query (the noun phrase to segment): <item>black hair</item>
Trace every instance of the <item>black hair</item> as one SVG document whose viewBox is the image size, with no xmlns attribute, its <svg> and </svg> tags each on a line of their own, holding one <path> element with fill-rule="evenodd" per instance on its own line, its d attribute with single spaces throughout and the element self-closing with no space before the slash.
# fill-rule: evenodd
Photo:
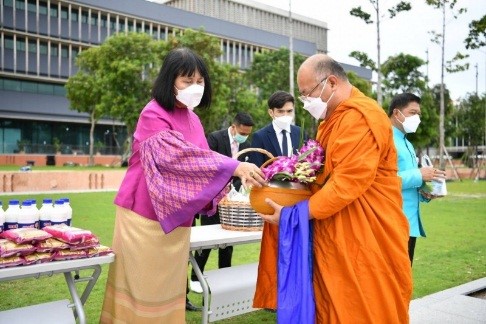
<svg viewBox="0 0 486 324">
<path fill-rule="evenodd" d="M 294 98 L 290 93 L 283 91 L 277 91 L 272 94 L 268 100 L 267 104 L 269 109 L 275 109 L 273 108 L 279 109 L 283 107 L 287 102 L 291 102 L 294 103 Z"/>
<path fill-rule="evenodd" d="M 175 81 L 178 76 L 193 76 L 197 70 L 204 79 L 204 94 L 198 107 L 203 108 L 209 108 L 211 103 L 212 89 L 207 68 L 202 58 L 190 49 L 186 48 L 177 48 L 170 51 L 165 58 L 161 68 L 153 86 L 152 92 L 152 96 L 157 102 L 157 103 L 167 111 L 173 111 L 175 108 Z"/>
<path fill-rule="evenodd" d="M 412 102 L 417 102 L 415 103 L 420 104 L 421 100 L 421 98 L 411 93 L 403 93 L 395 96 L 392 100 L 389 107 L 388 114 L 389 117 L 392 116 L 394 109 L 399 109 L 400 111 L 407 106 L 408 106 L 408 104 Z"/>
<path fill-rule="evenodd" d="M 235 117 L 233 121 L 233 125 L 234 124 L 237 126 L 241 125 L 248 126 L 254 126 L 254 122 L 252 118 L 248 113 L 244 112 L 238 112 Z"/>
</svg>

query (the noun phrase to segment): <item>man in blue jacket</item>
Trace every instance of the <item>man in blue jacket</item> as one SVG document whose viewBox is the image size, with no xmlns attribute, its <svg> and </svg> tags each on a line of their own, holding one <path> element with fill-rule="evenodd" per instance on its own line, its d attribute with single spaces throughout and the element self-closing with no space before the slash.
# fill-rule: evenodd
<svg viewBox="0 0 486 324">
<path fill-rule="evenodd" d="M 432 197 L 422 192 L 420 188 L 425 181 L 440 180 L 445 178 L 445 172 L 428 166 L 423 166 L 419 168 L 416 154 L 413 146 L 406 137 L 406 133 L 414 133 L 420 124 L 420 118 L 421 112 L 420 103 L 421 99 L 416 95 L 409 93 L 402 93 L 394 97 L 391 101 L 388 114 L 390 118 L 393 128 L 394 143 L 397 151 L 398 159 L 398 174 L 402 181 L 403 210 L 409 222 L 410 230 L 410 236 L 408 245 L 409 257 L 412 264 L 413 262 L 414 251 L 417 237 L 425 237 L 425 234 L 420 217 L 420 213 L 419 202 L 429 202 Z"/>
</svg>

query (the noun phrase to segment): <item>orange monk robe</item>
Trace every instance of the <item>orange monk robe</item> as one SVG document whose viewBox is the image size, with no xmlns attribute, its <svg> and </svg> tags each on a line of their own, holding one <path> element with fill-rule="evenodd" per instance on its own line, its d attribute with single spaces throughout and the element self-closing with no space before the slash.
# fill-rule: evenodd
<svg viewBox="0 0 486 324">
<path fill-rule="evenodd" d="M 325 169 L 315 182 L 321 185 L 310 199 L 310 214 L 315 218 L 313 232 L 314 268 L 314 286 L 316 302 L 316 323 L 408 323 L 408 309 L 412 291 L 411 267 L 407 251 L 409 232 L 407 220 L 402 212 L 402 202 L 399 179 L 397 175 L 397 159 L 390 122 L 383 109 L 354 87 L 350 98 L 340 103 L 328 119 L 319 125 L 317 140 L 325 150 Z"/>
<path fill-rule="evenodd" d="M 261 245 L 257 280 L 256 289 L 253 302 L 253 307 L 258 308 L 277 309 L 277 267 L 278 245 L 278 235 L 279 229 L 277 225 L 268 223 L 264 223 Z"/>
</svg>

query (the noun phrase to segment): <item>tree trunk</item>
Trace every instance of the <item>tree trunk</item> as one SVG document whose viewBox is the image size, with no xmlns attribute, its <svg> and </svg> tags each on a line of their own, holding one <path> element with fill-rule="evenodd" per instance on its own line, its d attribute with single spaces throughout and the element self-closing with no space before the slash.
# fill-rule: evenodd
<svg viewBox="0 0 486 324">
<path fill-rule="evenodd" d="M 90 125 L 89 144 L 89 159 L 88 164 L 89 166 L 93 166 L 94 164 L 94 153 L 93 155 L 94 149 L 94 131 L 96 122 L 95 115 L 95 109 L 93 109 L 92 113 L 91 111 L 90 121 Z"/>
<path fill-rule="evenodd" d="M 441 73 L 440 96 L 440 103 L 439 126 L 439 168 L 443 170 L 445 169 L 444 153 L 445 141 L 445 136 L 444 123 L 445 115 L 444 82 L 444 74 L 445 64 L 444 60 L 445 54 L 445 4 L 443 4 L 442 9 L 443 9 L 442 30 L 442 42 L 441 65 Z"/>
</svg>

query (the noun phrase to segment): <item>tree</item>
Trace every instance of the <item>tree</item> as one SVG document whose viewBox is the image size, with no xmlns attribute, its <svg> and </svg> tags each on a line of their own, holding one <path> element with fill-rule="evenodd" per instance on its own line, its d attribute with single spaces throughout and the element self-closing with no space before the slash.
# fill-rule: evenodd
<svg viewBox="0 0 486 324">
<path fill-rule="evenodd" d="M 70 102 L 70 108 L 79 112 L 84 112 L 89 114 L 90 127 L 89 138 L 89 158 L 88 165 L 92 166 L 94 163 L 94 131 L 96 123 L 103 114 L 100 104 L 104 84 L 99 76 L 96 57 L 98 56 L 99 48 L 94 47 L 80 53 L 77 58 L 77 64 L 79 68 L 78 72 L 69 78 L 66 84 L 67 97 Z"/>
<path fill-rule="evenodd" d="M 486 14 L 479 20 L 473 20 L 469 25 L 469 34 L 465 40 L 466 49 L 477 49 L 486 46 Z"/>
<path fill-rule="evenodd" d="M 426 82 L 425 77 L 422 72 L 418 69 L 426 63 L 421 58 L 407 54 L 401 53 L 397 55 L 389 57 L 382 65 L 382 72 L 385 79 L 383 82 L 385 90 L 390 96 L 404 92 L 409 92 L 419 94 L 425 90 L 426 86 Z"/>
<path fill-rule="evenodd" d="M 380 7 L 379 0 L 369 0 L 374 9 L 375 13 L 377 36 L 377 59 L 376 66 L 373 70 L 377 72 L 377 100 L 379 105 L 382 105 L 382 92 L 381 85 L 382 81 L 381 62 L 380 26 L 381 20 L 385 16 L 380 13 Z M 404 11 L 408 11 L 412 8 L 410 3 L 405 1 L 401 1 L 395 6 L 391 7 L 388 11 L 388 18 L 392 19 L 400 12 Z M 371 24 L 375 22 L 370 19 L 372 15 L 362 10 L 361 6 L 359 6 L 351 9 L 350 14 L 363 20 L 367 24 Z M 361 53 L 365 56 L 367 54 Z M 355 53 L 360 53 L 358 52 L 352 52 Z"/>
<path fill-rule="evenodd" d="M 437 106 L 436 102 L 434 98 L 434 93 L 429 89 L 422 91 L 420 107 L 421 105 L 421 123 L 416 132 L 412 134 L 407 134 L 408 139 L 413 143 L 418 152 L 419 157 L 422 150 L 432 146 L 437 142 L 438 132 L 438 127 L 439 117 L 438 112 L 436 108 Z"/>
<path fill-rule="evenodd" d="M 451 73 L 468 69 L 469 65 L 467 64 L 458 64 L 453 66 L 456 62 L 468 57 L 458 53 L 452 60 L 447 62 L 450 67 L 446 67 L 445 58 L 446 22 L 445 24 L 446 16 L 446 9 L 448 8 L 452 12 L 458 0 L 426 0 L 426 4 L 442 10 L 442 33 L 440 34 L 434 31 L 431 32 L 432 36 L 432 42 L 441 45 L 441 72 L 440 95 L 439 131 L 439 167 L 444 170 L 445 166 L 444 156 L 445 140 L 445 119 L 444 76 L 444 71 L 446 70 Z M 464 13 L 467 9 L 461 8 L 456 12 L 458 13 L 453 12 L 453 17 L 456 18 L 458 14 Z"/>
<path fill-rule="evenodd" d="M 359 89 L 364 94 L 369 97 L 371 97 L 372 93 L 371 84 L 369 81 L 364 79 L 360 77 L 355 73 L 351 71 L 346 73 L 348 74 L 347 75 L 348 79 L 352 85 Z"/>
<path fill-rule="evenodd" d="M 482 144 L 485 131 L 485 125 L 484 105 L 486 101 L 486 94 L 481 98 L 476 94 L 467 94 L 465 98 L 461 99 L 457 107 L 455 115 L 457 119 L 457 135 L 465 139 L 470 150 L 476 158 L 475 161 L 475 166 L 477 162 L 477 158 L 478 146 Z"/>
</svg>

